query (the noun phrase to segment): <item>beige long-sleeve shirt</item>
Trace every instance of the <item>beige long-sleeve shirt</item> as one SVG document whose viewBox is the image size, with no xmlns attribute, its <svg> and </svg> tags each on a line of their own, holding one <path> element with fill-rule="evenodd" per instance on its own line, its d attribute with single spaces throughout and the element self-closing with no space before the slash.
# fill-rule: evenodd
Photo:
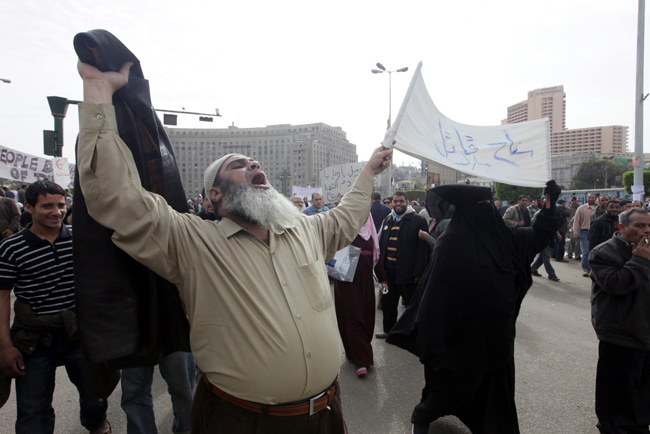
<svg viewBox="0 0 650 434">
<path fill-rule="evenodd" d="M 361 174 L 338 208 L 314 216 L 301 218 L 296 226 L 277 233 L 271 232 L 268 245 L 233 221 L 225 218 L 218 222 L 205 221 L 192 215 L 177 213 L 168 206 L 163 198 L 143 189 L 129 150 L 117 134 L 114 110 L 111 105 L 81 104 L 80 109 L 80 130 L 78 150 L 78 170 L 89 213 L 100 224 L 115 230 L 113 241 L 120 248 L 152 270 L 177 285 L 191 324 L 191 347 L 197 364 L 213 384 L 239 398 L 269 404 L 284 403 L 308 398 L 322 391 L 336 378 L 340 363 L 340 350 L 336 319 L 324 262 L 332 258 L 335 252 L 352 242 L 369 215 L 373 178 Z M 98 158 L 95 172 L 90 168 L 94 152 Z"/>
<path fill-rule="evenodd" d="M 590 217 L 594 211 L 597 205 L 596 204 L 592 205 L 584 204 L 578 207 L 574 217 L 573 230 L 574 235 L 579 233 L 580 230 L 589 230 L 591 221 Z"/>
</svg>

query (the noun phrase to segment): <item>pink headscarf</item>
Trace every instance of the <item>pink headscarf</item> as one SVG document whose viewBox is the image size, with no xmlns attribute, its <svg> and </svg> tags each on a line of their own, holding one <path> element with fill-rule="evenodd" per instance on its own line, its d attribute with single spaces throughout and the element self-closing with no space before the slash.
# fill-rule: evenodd
<svg viewBox="0 0 650 434">
<path fill-rule="evenodd" d="M 361 229 L 359 234 L 364 240 L 368 240 L 372 236 L 373 244 L 373 268 L 375 267 L 379 259 L 380 253 L 379 248 L 379 244 L 377 234 L 373 220 L 371 214 L 369 214 L 367 221 Z"/>
</svg>

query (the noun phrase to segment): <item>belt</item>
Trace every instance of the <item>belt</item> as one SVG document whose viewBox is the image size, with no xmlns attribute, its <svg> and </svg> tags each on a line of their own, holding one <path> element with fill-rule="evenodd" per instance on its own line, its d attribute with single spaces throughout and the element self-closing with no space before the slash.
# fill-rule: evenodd
<svg viewBox="0 0 650 434">
<path fill-rule="evenodd" d="M 337 388 L 337 379 L 323 392 L 307 400 L 287 404 L 275 405 L 268 405 L 245 400 L 235 397 L 220 389 L 208 381 L 207 374 L 203 373 L 203 378 L 205 383 L 211 390 L 215 394 L 225 400 L 233 404 L 248 410 L 265 415 L 278 416 L 312 415 L 317 412 L 329 407 L 330 403 L 334 400 Z"/>
</svg>

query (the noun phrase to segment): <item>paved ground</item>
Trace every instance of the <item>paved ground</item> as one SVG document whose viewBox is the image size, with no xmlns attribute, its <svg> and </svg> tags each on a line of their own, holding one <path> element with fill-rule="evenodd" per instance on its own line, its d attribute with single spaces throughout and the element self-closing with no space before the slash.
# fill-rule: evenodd
<svg viewBox="0 0 650 434">
<path fill-rule="evenodd" d="M 552 261 L 561 280 L 557 283 L 537 277 L 523 305 L 519 320 L 516 345 L 517 381 L 517 402 L 522 433 L 545 434 L 555 433 L 564 434 L 596 433 L 594 410 L 594 384 L 597 355 L 597 341 L 591 325 L 589 299 L 590 279 L 582 277 L 579 262 L 559 263 Z M 406 434 L 411 432 L 410 417 L 413 406 L 418 402 L 423 382 L 422 366 L 414 356 L 382 341 L 374 341 L 375 365 L 366 379 L 356 379 L 355 368 L 342 357 L 341 380 L 345 416 L 350 434 Z M 68 380 L 64 369 L 59 369 L 54 404 L 57 413 L 56 432 L 69 434 L 84 433 L 78 421 L 78 396 Z M 170 433 L 172 420 L 171 405 L 164 381 L 157 372 L 153 392 L 159 433 Z M 119 407 L 120 391 L 119 386 L 109 400 L 109 419 L 113 425 L 115 433 L 126 433 L 126 424 L 124 414 Z M 443 434 L 465 434 L 469 432 L 457 419 L 449 417 L 440 420 L 431 426 L 430 433 Z M 15 400 L 13 395 L 0 411 L 0 433 L 12 433 L 15 416 Z M 381 312 L 377 312 L 377 330 L 380 330 Z"/>
</svg>

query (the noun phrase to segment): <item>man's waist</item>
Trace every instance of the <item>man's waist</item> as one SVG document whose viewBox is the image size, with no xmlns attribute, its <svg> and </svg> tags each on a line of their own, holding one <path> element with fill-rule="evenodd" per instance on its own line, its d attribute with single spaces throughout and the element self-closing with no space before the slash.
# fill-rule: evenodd
<svg viewBox="0 0 650 434">
<path fill-rule="evenodd" d="M 203 373 L 203 380 L 213 393 L 225 400 L 239 407 L 258 413 L 273 416 L 293 416 L 306 414 L 311 415 L 328 407 L 335 397 L 337 392 L 338 384 L 338 377 L 322 392 L 310 398 L 303 400 L 273 405 L 264 404 L 246 400 L 231 395 L 209 382 L 207 375 Z"/>
</svg>

